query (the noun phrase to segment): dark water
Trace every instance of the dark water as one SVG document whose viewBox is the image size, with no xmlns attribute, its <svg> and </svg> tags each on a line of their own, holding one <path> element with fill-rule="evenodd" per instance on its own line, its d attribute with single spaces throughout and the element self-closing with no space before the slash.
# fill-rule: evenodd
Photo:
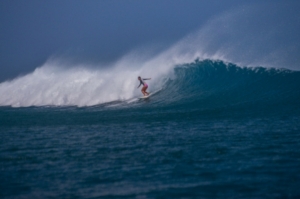
<svg viewBox="0 0 300 199">
<path fill-rule="evenodd" d="M 0 198 L 7 198 L 300 198 L 300 72 L 285 70 L 258 68 L 251 69 L 238 67 L 234 65 L 206 60 L 180 66 L 175 69 L 176 78 L 168 80 L 162 90 L 148 99 L 130 103 L 114 102 L 93 107 L 78 108 L 74 107 L 40 107 L 18 108 L 0 107 L 0 163 L 1 167 L 0 178 Z"/>
</svg>

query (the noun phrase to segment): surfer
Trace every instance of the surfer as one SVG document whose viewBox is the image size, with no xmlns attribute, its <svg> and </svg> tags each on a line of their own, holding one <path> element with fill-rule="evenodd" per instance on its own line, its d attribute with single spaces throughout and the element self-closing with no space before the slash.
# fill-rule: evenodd
<svg viewBox="0 0 300 199">
<path fill-rule="evenodd" d="M 143 86 L 141 90 L 141 92 L 142 92 L 144 96 L 149 95 L 148 91 L 147 93 L 146 91 L 148 87 L 148 85 L 143 81 L 145 80 L 149 80 L 152 78 L 146 78 L 142 79 L 139 75 L 138 80 L 140 81 L 140 85 L 136 88 L 139 88 L 142 84 Z"/>
</svg>

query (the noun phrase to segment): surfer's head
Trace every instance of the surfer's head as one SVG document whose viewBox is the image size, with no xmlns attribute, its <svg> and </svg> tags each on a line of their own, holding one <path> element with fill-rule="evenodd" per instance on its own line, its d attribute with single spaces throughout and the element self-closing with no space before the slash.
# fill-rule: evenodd
<svg viewBox="0 0 300 199">
<path fill-rule="evenodd" d="M 138 80 L 141 80 L 141 78 L 142 77 L 138 76 Z"/>
</svg>

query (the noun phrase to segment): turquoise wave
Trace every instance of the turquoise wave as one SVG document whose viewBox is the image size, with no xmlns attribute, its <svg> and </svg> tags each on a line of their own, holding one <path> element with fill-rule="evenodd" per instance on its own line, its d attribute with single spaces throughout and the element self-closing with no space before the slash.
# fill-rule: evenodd
<svg viewBox="0 0 300 199">
<path fill-rule="evenodd" d="M 221 61 L 206 60 L 202 61 L 197 60 L 192 63 L 180 65 L 175 68 L 175 72 L 176 78 L 167 81 L 162 91 L 153 97 L 162 105 L 193 109 L 206 109 L 229 108 L 248 108 L 271 107 L 275 109 L 282 107 L 300 107 L 300 72 L 283 69 L 257 67 L 253 68 L 245 67 L 240 67 L 234 64 L 228 63 Z"/>
</svg>

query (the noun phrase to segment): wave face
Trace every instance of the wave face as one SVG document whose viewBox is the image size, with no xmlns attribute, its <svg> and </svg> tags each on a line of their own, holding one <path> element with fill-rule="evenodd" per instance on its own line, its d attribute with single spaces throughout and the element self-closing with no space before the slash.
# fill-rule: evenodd
<svg viewBox="0 0 300 199">
<path fill-rule="evenodd" d="M 242 67 L 233 64 L 229 64 L 222 61 L 205 60 L 201 61 L 197 60 L 195 62 L 178 66 L 174 69 L 176 78 L 168 80 L 163 90 L 157 96 L 158 100 L 163 104 L 169 106 L 173 106 L 177 109 L 206 110 L 239 110 L 237 111 L 252 110 L 261 111 L 266 109 L 275 110 L 290 108 L 294 110 L 299 110 L 300 104 L 300 72 L 283 69 L 279 69 L 258 67 L 254 68 Z"/>
</svg>

